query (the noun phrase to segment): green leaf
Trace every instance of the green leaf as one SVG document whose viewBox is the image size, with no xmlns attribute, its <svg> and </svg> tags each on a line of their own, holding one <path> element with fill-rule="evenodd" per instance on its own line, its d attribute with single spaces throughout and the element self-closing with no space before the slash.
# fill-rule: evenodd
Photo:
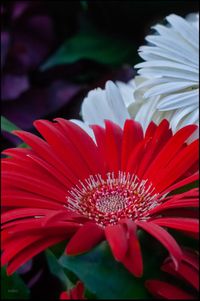
<svg viewBox="0 0 200 301">
<path fill-rule="evenodd" d="M 41 67 L 42 71 L 55 66 L 63 64 L 71 64 L 83 59 L 93 60 L 94 61 L 101 64 L 116 66 L 127 63 L 134 63 L 134 54 L 137 53 L 132 41 L 112 36 L 107 36 L 99 32 L 90 29 L 86 31 L 85 30 L 80 32 L 75 36 L 69 39 L 62 45 L 58 51 L 49 58 Z"/>
<path fill-rule="evenodd" d="M 12 134 L 12 131 L 17 130 L 22 130 L 13 123 L 3 116 L 1 116 L 1 129 L 4 131 L 8 132 Z M 26 148 L 27 146 L 27 144 L 26 143 L 22 143 L 17 146 L 21 148 Z"/>
<path fill-rule="evenodd" d="M 2 267 L 1 270 L 1 299 L 25 299 L 29 299 L 30 292 L 23 281 L 18 274 L 15 273 L 11 276 L 7 276 L 6 271 L 6 267 Z"/>
<path fill-rule="evenodd" d="M 49 246 L 49 250 L 53 253 L 56 258 L 58 258 L 63 254 L 67 244 L 67 240 L 65 240 L 61 242 L 50 247 Z"/>
<path fill-rule="evenodd" d="M 45 252 L 45 254 L 50 273 L 54 275 L 58 278 L 59 278 L 62 284 L 64 289 L 68 289 L 74 286 L 73 285 L 73 284 L 69 279 L 65 273 L 63 269 L 63 268 L 58 261 L 58 260 L 54 254 L 48 248 Z"/>
<path fill-rule="evenodd" d="M 8 119 L 3 116 L 1 116 L 1 128 L 2 130 L 10 133 L 15 130 L 20 130 L 20 128 L 19 128 L 13 123 L 8 120 Z"/>
<path fill-rule="evenodd" d="M 80 1 L 81 6 L 83 10 L 83 11 L 87 11 L 88 9 L 88 5 L 87 1 L 81 0 L 83 1 Z"/>
<path fill-rule="evenodd" d="M 114 259 L 108 246 L 107 242 L 103 242 L 91 251 L 85 254 L 80 255 L 76 256 L 71 256 L 63 255 L 59 260 L 62 265 L 75 273 L 84 283 L 87 289 L 97 296 L 98 299 L 127 299 L 131 298 L 144 299 L 151 299 L 150 295 L 149 295 L 144 286 L 144 278 L 136 278 L 125 269 L 122 264 L 118 262 Z M 157 258 L 154 258 L 154 261 L 157 261 Z M 150 256 L 150 263 L 152 260 Z"/>
</svg>

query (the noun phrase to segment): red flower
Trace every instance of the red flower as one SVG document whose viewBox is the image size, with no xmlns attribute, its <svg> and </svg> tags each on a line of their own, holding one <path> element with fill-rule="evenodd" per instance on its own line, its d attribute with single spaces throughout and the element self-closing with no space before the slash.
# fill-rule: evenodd
<svg viewBox="0 0 200 301">
<path fill-rule="evenodd" d="M 75 287 L 72 289 L 66 292 L 65 291 L 60 294 L 60 300 L 85 300 L 86 298 L 84 296 L 84 286 L 82 282 L 78 281 Z"/>
<path fill-rule="evenodd" d="M 169 273 L 171 277 L 170 276 L 171 283 L 159 280 L 150 280 L 146 281 L 145 285 L 152 295 L 157 298 L 179 300 L 191 300 L 198 299 L 199 285 L 199 259 L 197 253 L 187 250 L 183 250 L 183 258 L 179 266 L 178 270 L 175 270 L 171 259 L 169 258 L 165 261 L 161 268 L 164 272 Z"/>
<path fill-rule="evenodd" d="M 25 131 L 16 131 L 17 136 L 23 139 L 31 148 L 23 148 L 9 149 L 3 152 L 11 157 L 2 159 L 2 201 L 5 206 L 10 206 L 10 210 L 2 214 L 2 246 L 3 250 L 2 264 L 8 264 L 7 273 L 11 274 L 25 262 L 46 248 L 63 240 L 71 238 L 66 249 L 67 254 L 76 254 L 87 251 L 106 238 L 110 246 L 115 259 L 123 263 L 126 268 L 136 276 L 142 276 L 143 266 L 141 251 L 137 233 L 138 228 L 147 232 L 162 243 L 170 253 L 176 268 L 182 256 L 181 250 L 175 239 L 168 233 L 167 228 L 175 229 L 189 235 L 198 236 L 198 221 L 194 207 L 198 207 L 198 199 L 197 188 L 184 193 L 169 196 L 170 192 L 187 184 L 197 180 L 198 140 L 188 145 L 186 141 L 196 128 L 195 124 L 187 126 L 173 135 L 166 120 L 158 126 L 151 122 L 144 136 L 141 126 L 132 120 L 127 120 L 123 129 L 109 121 L 105 121 L 105 129 L 96 125 L 92 126 L 96 140 L 96 144 L 91 137 L 77 125 L 61 118 L 57 118 L 55 123 L 38 119 L 34 124 L 45 140 Z"/>
</svg>

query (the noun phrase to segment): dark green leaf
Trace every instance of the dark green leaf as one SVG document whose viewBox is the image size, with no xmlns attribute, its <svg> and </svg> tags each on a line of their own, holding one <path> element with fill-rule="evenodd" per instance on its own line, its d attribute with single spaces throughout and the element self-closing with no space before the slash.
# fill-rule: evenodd
<svg viewBox="0 0 200 301">
<path fill-rule="evenodd" d="M 2 267 L 1 270 L 1 299 L 25 299 L 29 299 L 30 292 L 23 281 L 18 274 L 15 273 L 11 276 L 7 276 L 5 267 Z"/>
<path fill-rule="evenodd" d="M 48 249 L 45 252 L 45 254 L 47 261 L 48 266 L 51 274 L 55 275 L 58 279 L 59 278 L 62 284 L 64 289 L 68 289 L 74 286 L 73 285 L 73 284 L 69 279 L 65 273 L 63 269 L 63 268 L 58 261 L 58 260 L 54 254 Z"/>
<path fill-rule="evenodd" d="M 151 299 L 144 286 L 144 278 L 136 278 L 127 271 L 119 262 L 115 261 L 108 246 L 107 242 L 102 242 L 101 244 L 91 251 L 85 254 L 77 256 L 71 256 L 63 255 L 60 259 L 60 263 L 65 267 L 74 272 L 84 283 L 87 289 L 97 296 L 98 299 L 125 299 L 129 298 L 146 299 Z M 158 259 L 155 258 L 154 261 Z"/>
<path fill-rule="evenodd" d="M 63 254 L 67 244 L 67 241 L 65 240 L 57 244 L 50 247 L 49 250 L 53 253 L 56 258 L 58 258 Z"/>
<path fill-rule="evenodd" d="M 22 130 L 13 123 L 3 116 L 1 116 L 1 127 L 2 131 L 4 131 L 8 132 L 12 134 L 12 131 L 17 130 Z M 27 144 L 25 143 L 21 143 L 21 144 L 17 146 L 21 148 L 26 148 L 27 146 Z"/>
<path fill-rule="evenodd" d="M 92 60 L 98 63 L 115 66 L 122 64 L 129 63 L 133 64 L 133 59 L 136 49 L 131 41 L 116 37 L 108 36 L 93 30 L 91 31 L 83 31 L 79 33 L 75 36 L 67 40 L 55 54 L 51 56 L 48 60 L 41 68 L 43 70 L 62 64 L 71 64 L 76 62 L 82 59 Z"/>
<path fill-rule="evenodd" d="M 3 116 L 1 116 L 1 129 L 5 131 L 10 133 L 14 130 L 20 130 L 15 124 L 11 122 L 6 118 Z"/>
</svg>

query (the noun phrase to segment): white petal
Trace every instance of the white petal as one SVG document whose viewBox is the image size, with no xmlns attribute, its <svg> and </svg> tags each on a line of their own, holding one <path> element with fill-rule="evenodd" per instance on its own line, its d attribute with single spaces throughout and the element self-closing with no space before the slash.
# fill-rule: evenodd
<svg viewBox="0 0 200 301">
<path fill-rule="evenodd" d="M 106 84 L 105 90 L 106 92 L 107 100 L 109 104 L 110 109 L 112 110 L 115 117 L 116 122 L 122 127 L 123 127 L 125 120 L 129 118 L 130 117 L 126 107 L 119 89 L 112 81 L 108 81 Z"/>
<path fill-rule="evenodd" d="M 108 117 L 112 118 L 112 116 L 108 116 L 109 112 L 108 109 L 106 112 L 106 109 L 104 105 L 106 96 L 104 91 L 102 89 L 98 88 L 89 92 L 87 96 L 83 101 L 81 109 L 81 114 L 83 119 L 87 124 L 91 124 L 95 123 L 100 125 L 103 126 L 103 120 L 106 114 L 106 118 Z"/>
<path fill-rule="evenodd" d="M 127 83 L 122 82 L 118 81 L 116 81 L 116 85 L 117 85 L 123 98 L 123 102 L 124 101 L 126 107 L 130 106 L 128 105 L 135 101 L 134 98 L 133 93 L 136 86 L 134 80 L 131 80 L 131 82 Z"/>
<path fill-rule="evenodd" d="M 183 69 L 183 71 L 176 69 L 164 67 L 163 68 L 157 67 L 153 67 L 155 68 L 147 68 L 141 69 L 137 72 L 140 74 L 145 77 L 151 78 L 154 77 L 158 78 L 168 76 L 166 77 L 177 78 L 186 80 L 190 81 L 189 80 L 193 82 L 194 81 L 198 82 L 198 75 L 192 72 L 184 71 Z"/>
<path fill-rule="evenodd" d="M 194 69 L 194 67 L 192 67 L 178 63 L 164 60 L 151 60 L 153 61 L 149 61 L 137 64 L 135 67 L 136 68 L 157 67 L 162 67 L 160 68 L 166 67 L 178 70 L 181 70 L 191 72 L 196 74 L 197 76 L 198 74 L 198 70 L 197 65 Z"/>
<path fill-rule="evenodd" d="M 167 119 L 170 122 L 173 116 L 174 112 L 172 111 L 160 111 L 156 110 L 153 116 L 153 121 L 157 124 L 159 124 L 163 119 Z M 171 124 L 170 127 L 171 129 Z"/>
<path fill-rule="evenodd" d="M 135 120 L 141 123 L 144 129 L 146 129 L 148 125 L 152 119 L 153 115 L 154 114 L 156 110 L 157 102 L 159 101 L 159 97 L 157 97 L 152 100 L 153 101 L 149 101 L 141 105 L 135 117 Z"/>
<path fill-rule="evenodd" d="M 197 13 L 191 13 L 186 16 L 186 20 L 188 21 L 199 30 L 199 14 Z"/>
<path fill-rule="evenodd" d="M 139 49 L 139 54 L 143 59 L 148 61 L 151 60 L 162 60 L 178 62 L 184 64 L 195 67 L 197 66 L 197 61 L 190 57 L 191 56 L 184 57 L 181 52 L 174 54 L 174 52 L 170 50 L 163 49 L 159 47 L 149 46 L 141 46 Z"/>
<path fill-rule="evenodd" d="M 171 83 L 166 83 L 158 85 L 156 85 L 153 87 L 149 89 L 144 93 L 144 97 L 147 98 L 153 96 L 154 96 L 171 93 L 173 92 L 177 92 L 177 91 L 191 87 L 194 85 L 195 85 L 195 81 L 193 84 L 190 82 L 189 83 L 185 82 L 169 82 Z"/>
<path fill-rule="evenodd" d="M 198 47 L 198 32 L 196 28 L 189 22 L 179 16 L 173 14 L 166 17 L 166 18 L 171 25 L 172 23 L 173 28 L 175 28 L 183 37 L 184 38 L 191 43 L 194 47 Z"/>
<path fill-rule="evenodd" d="M 178 125 L 184 117 L 185 117 L 191 112 L 196 109 L 196 106 L 188 106 L 186 107 L 176 111 L 171 121 L 172 129 L 175 130 L 177 129 Z"/>
<path fill-rule="evenodd" d="M 108 119 L 122 126 L 123 126 L 125 120 L 130 117 L 123 100 L 118 87 L 110 81 L 106 83 L 105 91 L 100 88 L 90 91 L 87 96 L 83 101 L 81 109 L 82 119 L 88 124 L 96 124 L 104 126 L 104 119 Z"/>
<path fill-rule="evenodd" d="M 199 128 L 197 128 L 193 134 L 188 138 L 186 142 L 189 144 L 190 144 L 194 141 L 199 138 Z M 198 123 L 197 125 L 199 125 Z"/>
<path fill-rule="evenodd" d="M 184 92 L 167 96 L 162 98 L 157 107 L 158 110 L 172 110 L 187 106 L 196 105 L 197 108 L 198 106 L 198 90 L 193 91 L 192 89 L 192 91 Z"/>
</svg>

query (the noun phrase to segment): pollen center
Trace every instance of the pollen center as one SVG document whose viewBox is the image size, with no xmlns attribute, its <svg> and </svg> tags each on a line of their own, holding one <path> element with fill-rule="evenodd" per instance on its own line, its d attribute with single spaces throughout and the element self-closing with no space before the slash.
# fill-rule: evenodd
<svg viewBox="0 0 200 301">
<path fill-rule="evenodd" d="M 126 199 L 122 192 L 120 195 L 118 192 L 114 191 L 110 192 L 110 191 L 107 192 L 103 194 L 100 194 L 99 198 L 97 198 L 96 205 L 97 210 L 98 210 L 101 212 L 107 213 L 116 212 L 123 210 L 125 207 L 126 209 Z"/>
<path fill-rule="evenodd" d="M 68 192 L 67 201 L 67 208 L 80 214 L 90 219 L 103 226 L 110 224 L 115 224 L 119 220 L 123 218 L 129 218 L 133 220 L 140 219 L 148 219 L 148 211 L 159 204 L 158 194 L 155 193 L 155 188 L 146 180 L 141 180 L 135 175 L 123 172 L 119 172 L 117 177 L 112 173 L 107 174 L 106 178 L 104 178 L 100 175 L 91 176 L 87 179 L 79 182 L 79 184 L 74 187 Z"/>
</svg>

